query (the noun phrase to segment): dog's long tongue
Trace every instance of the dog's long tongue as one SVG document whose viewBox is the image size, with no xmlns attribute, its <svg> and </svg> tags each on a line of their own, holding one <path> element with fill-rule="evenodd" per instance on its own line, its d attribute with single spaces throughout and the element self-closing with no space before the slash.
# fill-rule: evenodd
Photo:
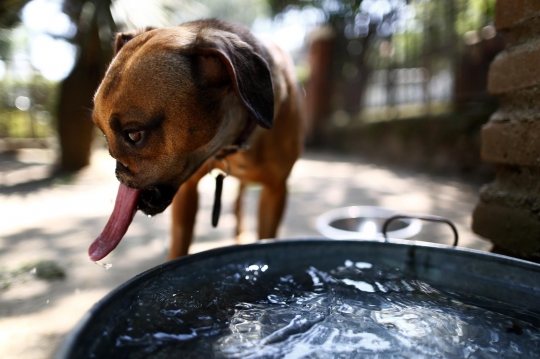
<svg viewBox="0 0 540 359">
<path fill-rule="evenodd" d="M 97 238 L 90 246 L 88 252 L 91 260 L 97 261 L 108 255 L 111 251 L 115 249 L 123 237 L 132 221 L 137 209 L 137 203 L 141 190 L 130 188 L 122 184 L 120 184 L 113 212 L 109 220 L 101 234 Z"/>
</svg>

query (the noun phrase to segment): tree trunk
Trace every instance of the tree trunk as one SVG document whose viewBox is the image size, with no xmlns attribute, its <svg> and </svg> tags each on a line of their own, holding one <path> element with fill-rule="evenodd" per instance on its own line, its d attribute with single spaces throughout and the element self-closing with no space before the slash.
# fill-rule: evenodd
<svg viewBox="0 0 540 359">
<path fill-rule="evenodd" d="M 90 164 L 91 147 L 94 129 L 94 125 L 91 118 L 94 94 L 100 82 L 106 63 L 107 54 L 105 54 L 99 36 L 97 19 L 93 20 L 80 45 L 81 52 L 71 73 L 62 83 L 59 96 L 58 113 L 58 132 L 61 151 L 61 157 L 58 170 L 65 171 L 76 171 Z"/>
<path fill-rule="evenodd" d="M 58 131 L 61 149 L 61 154 L 60 169 L 71 171 L 78 170 L 88 165 L 90 158 L 90 151 L 94 126 L 91 120 L 92 96 L 99 82 L 99 78 L 97 78 L 90 73 L 85 71 L 83 65 L 75 68 L 69 76 L 62 84 L 60 94 L 60 100 L 58 108 Z"/>
</svg>

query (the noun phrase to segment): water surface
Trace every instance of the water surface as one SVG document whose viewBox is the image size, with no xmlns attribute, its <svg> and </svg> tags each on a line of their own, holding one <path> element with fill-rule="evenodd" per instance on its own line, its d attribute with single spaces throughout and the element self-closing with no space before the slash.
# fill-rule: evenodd
<svg viewBox="0 0 540 359">
<path fill-rule="evenodd" d="M 202 286 L 190 288 L 185 278 L 168 278 L 164 286 L 163 280 L 149 285 L 138 293 L 131 306 L 119 315 L 120 324 L 114 331 L 102 333 L 115 344 L 110 350 L 111 357 L 120 358 L 399 358 L 531 358 L 540 356 L 540 331 L 536 326 L 539 319 L 519 308 L 485 298 L 469 296 L 437 289 L 394 268 L 362 262 L 348 260 L 332 269 L 323 271 L 315 265 L 300 269 L 293 273 L 281 273 L 262 262 L 227 265 L 211 275 L 191 273 L 191 281 Z"/>
</svg>

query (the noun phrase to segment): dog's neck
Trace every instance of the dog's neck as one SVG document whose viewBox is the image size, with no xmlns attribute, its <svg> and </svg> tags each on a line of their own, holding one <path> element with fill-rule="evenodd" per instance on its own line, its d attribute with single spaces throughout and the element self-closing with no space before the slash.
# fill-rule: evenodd
<svg viewBox="0 0 540 359">
<path fill-rule="evenodd" d="M 251 135 L 254 131 L 257 125 L 256 121 L 252 119 L 248 119 L 245 126 L 243 130 L 232 145 L 226 145 L 214 156 L 216 160 L 220 160 L 230 155 L 240 152 L 248 150 L 249 146 L 248 141 Z"/>
<path fill-rule="evenodd" d="M 250 118 L 249 118 L 243 130 L 240 134 L 235 141 L 233 145 L 237 146 L 241 148 L 246 148 L 248 145 L 248 141 L 251 135 L 254 131 L 257 126 L 257 125 L 256 121 Z"/>
<path fill-rule="evenodd" d="M 257 125 L 256 121 L 250 118 L 247 113 L 234 95 L 230 95 L 222 101 L 225 109 L 227 109 L 222 122 L 220 131 L 218 133 L 219 138 L 214 138 L 213 142 L 218 146 L 215 152 L 214 157 L 218 160 L 222 159 L 228 156 L 249 149 L 248 142 Z"/>
</svg>

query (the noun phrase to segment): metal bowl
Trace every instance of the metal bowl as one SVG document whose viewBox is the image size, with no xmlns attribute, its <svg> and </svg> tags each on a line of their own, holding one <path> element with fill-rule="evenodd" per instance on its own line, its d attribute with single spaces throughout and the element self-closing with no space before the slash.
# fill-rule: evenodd
<svg viewBox="0 0 540 359">
<path fill-rule="evenodd" d="M 234 263 L 248 264 L 265 263 L 268 267 L 265 275 L 278 275 L 282 272 L 311 265 L 315 265 L 323 271 L 348 261 L 369 262 L 375 265 L 386 265 L 408 273 L 417 279 L 423 281 L 436 288 L 489 298 L 518 307 L 523 313 L 538 319 L 540 311 L 540 265 L 503 256 L 473 250 L 406 240 L 352 240 L 298 239 L 271 241 L 249 245 L 225 247 L 188 256 L 163 264 L 137 276 L 119 287 L 108 295 L 91 309 L 67 338 L 58 354 L 58 359 L 109 358 L 128 357 L 115 352 L 121 328 L 131 317 L 134 309 L 144 300 L 160 302 L 160 293 L 173 288 L 196 298 L 199 293 L 220 278 L 219 269 Z M 167 357 L 199 357 L 188 348 L 182 347 Z M 153 320 L 138 322 L 145 326 L 153 326 Z M 137 358 L 147 358 L 145 352 L 137 353 Z M 509 328 L 517 332 L 519 328 Z M 505 310 L 503 305 L 499 310 Z"/>
<path fill-rule="evenodd" d="M 331 239 L 366 239 L 383 238 L 382 229 L 384 222 L 389 218 L 398 213 L 384 207 L 368 206 L 352 206 L 335 209 L 327 212 L 318 217 L 316 224 L 318 231 L 324 236 Z M 412 218 L 394 220 L 389 226 L 387 234 L 390 238 L 406 239 L 414 236 L 421 231 L 422 225 L 420 220 Z"/>
</svg>

